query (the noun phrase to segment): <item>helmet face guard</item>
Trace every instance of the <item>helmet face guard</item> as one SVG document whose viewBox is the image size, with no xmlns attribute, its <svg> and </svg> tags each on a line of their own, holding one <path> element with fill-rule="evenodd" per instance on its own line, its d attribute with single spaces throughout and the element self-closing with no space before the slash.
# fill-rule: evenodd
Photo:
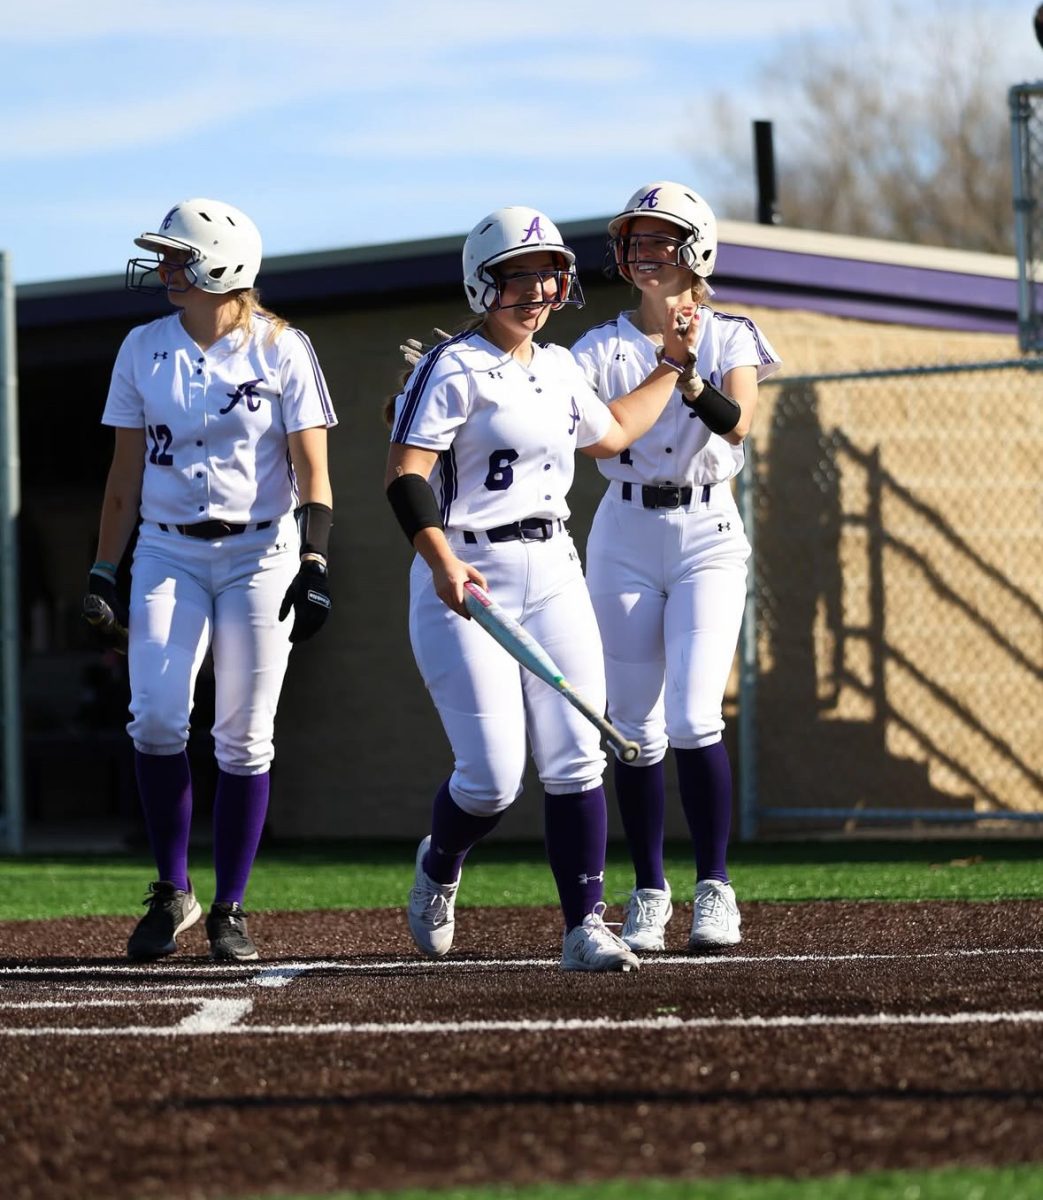
<svg viewBox="0 0 1043 1200">
<path fill-rule="evenodd" d="M 165 216 L 158 231 L 143 233 L 134 240 L 136 245 L 157 255 L 159 261 L 137 258 L 129 260 L 125 276 L 126 286 L 131 290 L 152 293 L 163 291 L 186 291 L 193 287 L 212 294 L 224 294 L 253 287 L 261 263 L 262 245 L 259 230 L 246 214 L 224 202 L 208 199 L 194 199 L 179 202 Z M 188 254 L 188 261 L 176 267 L 184 271 L 185 287 L 169 288 L 157 273 L 162 265 L 162 254 L 169 249 Z M 169 263 L 169 268 L 173 273 L 176 264 Z"/>
<path fill-rule="evenodd" d="M 169 239 L 168 249 L 175 249 L 187 253 L 189 257 L 182 263 L 164 262 L 163 251 L 156 242 L 155 259 L 133 258 L 128 261 L 125 274 L 125 288 L 135 292 L 152 295 L 164 292 L 186 292 L 198 284 L 198 275 L 194 267 L 201 262 L 200 251 L 187 243 Z M 169 283 L 165 283 L 159 273 L 163 265 L 173 274 L 179 271 L 184 273 L 185 287 L 171 287 Z"/>
<path fill-rule="evenodd" d="M 693 244 L 690 237 L 686 239 L 682 230 L 678 229 L 678 236 L 661 233 L 628 234 L 624 225 L 624 232 L 609 242 L 610 252 L 615 269 L 628 279 L 633 268 L 643 266 L 666 266 L 682 268 L 694 272 Z M 655 252 L 666 249 L 666 254 Z"/>
<path fill-rule="evenodd" d="M 533 307 L 537 305 L 548 306 L 554 312 L 567 305 L 582 307 L 585 301 L 574 264 L 564 268 L 536 270 L 514 274 L 505 279 L 497 269 L 479 269 L 479 277 L 489 279 L 481 298 L 486 312 Z M 536 278 L 541 299 L 523 299 L 511 304 L 503 303 L 503 294 L 506 286 Z M 546 299 L 545 284 L 552 279 L 555 285 L 554 299 Z"/>
<path fill-rule="evenodd" d="M 478 224 L 467 237 L 463 250 L 464 288 L 472 311 L 479 314 L 508 308 L 533 307 L 532 300 L 503 305 L 504 280 L 498 268 L 511 259 L 541 251 L 559 257 L 563 266 L 519 273 L 523 276 L 538 276 L 541 296 L 546 281 L 553 277 L 558 285 L 554 300 L 536 300 L 555 311 L 566 305 L 583 306 L 584 299 L 575 268 L 575 255 L 564 243 L 556 226 L 538 210 L 520 206 L 512 206 L 497 210 Z"/>
</svg>

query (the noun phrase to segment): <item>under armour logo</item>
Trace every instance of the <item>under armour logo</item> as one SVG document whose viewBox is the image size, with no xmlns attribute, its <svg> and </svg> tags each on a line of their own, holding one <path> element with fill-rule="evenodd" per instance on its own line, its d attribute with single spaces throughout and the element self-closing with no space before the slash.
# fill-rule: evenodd
<svg viewBox="0 0 1043 1200">
<path fill-rule="evenodd" d="M 174 215 L 179 211 L 179 207 L 175 205 L 164 218 L 161 224 L 161 230 L 165 230 L 169 228 L 172 223 Z"/>
<path fill-rule="evenodd" d="M 546 236 L 540 223 L 540 217 L 536 215 L 530 223 L 525 234 L 521 239 L 522 244 L 528 241 L 531 237 L 541 242 L 546 240 Z"/>
<path fill-rule="evenodd" d="M 639 208 L 646 208 L 653 209 L 658 207 L 658 194 L 661 189 L 656 187 L 651 189 L 643 196 L 639 199 L 634 207 Z"/>
<path fill-rule="evenodd" d="M 726 530 L 730 531 L 731 527 L 730 521 L 728 522 L 719 522 L 717 526 L 719 532 L 723 532 Z"/>
<path fill-rule="evenodd" d="M 502 379 L 503 377 L 502 372 L 494 370 L 489 370 L 488 374 L 490 378 Z"/>
<path fill-rule="evenodd" d="M 615 361 L 626 362 L 627 357 L 625 353 L 618 353 L 614 355 Z"/>
<path fill-rule="evenodd" d="M 595 875 L 589 875 L 585 873 L 579 875 L 578 880 L 581 884 L 596 883 L 604 883 L 604 873 L 603 871 Z"/>
<path fill-rule="evenodd" d="M 227 414 L 241 399 L 245 400 L 246 406 L 251 412 L 257 411 L 262 405 L 255 386 L 263 381 L 257 378 L 238 385 L 233 393 L 226 393 L 230 398 L 230 404 L 219 410 L 222 415 Z"/>
<path fill-rule="evenodd" d="M 166 360 L 168 356 L 168 351 L 155 351 L 153 356 L 155 361 L 162 359 L 162 360 Z"/>
<path fill-rule="evenodd" d="M 581 415 L 579 411 L 574 396 L 571 399 L 571 410 L 570 414 L 571 422 L 568 432 L 569 436 L 573 433 L 581 420 Z"/>
</svg>

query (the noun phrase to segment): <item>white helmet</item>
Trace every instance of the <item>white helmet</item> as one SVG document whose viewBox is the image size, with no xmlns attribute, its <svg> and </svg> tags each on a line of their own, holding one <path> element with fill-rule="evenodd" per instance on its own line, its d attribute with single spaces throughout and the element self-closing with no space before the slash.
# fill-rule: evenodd
<svg viewBox="0 0 1043 1200">
<path fill-rule="evenodd" d="M 629 221 L 640 216 L 655 217 L 679 226 L 689 235 L 679 247 L 677 265 L 687 268 L 700 277 L 708 277 L 714 269 L 717 251 L 717 229 L 715 216 L 708 204 L 699 195 L 680 184 L 660 180 L 640 188 L 628 201 L 624 209 L 609 224 L 610 244 L 616 266 L 620 273 L 628 278 L 626 258 L 626 227 Z"/>
<path fill-rule="evenodd" d="M 134 239 L 135 245 L 161 255 L 165 249 L 188 250 L 191 256 L 186 267 L 186 277 L 191 285 L 209 293 L 221 294 L 252 287 L 260 268 L 262 251 L 261 236 L 256 226 L 245 213 L 221 201 L 197 198 L 183 201 L 173 207 L 163 219 L 158 232 L 146 232 Z M 145 292 L 164 290 L 161 283 L 146 280 L 159 265 L 153 260 L 131 259 L 128 264 L 126 281 L 129 288 Z"/>
<path fill-rule="evenodd" d="M 551 306 L 556 309 L 565 304 L 583 305 L 584 301 L 575 268 L 575 255 L 564 243 L 557 227 L 540 211 L 524 206 L 509 206 L 495 211 L 478 223 L 466 239 L 463 250 L 463 282 L 471 310 L 482 315 L 487 312 L 499 301 L 499 281 L 490 268 L 517 256 L 541 250 L 560 255 L 566 262 L 557 301 Z"/>
</svg>

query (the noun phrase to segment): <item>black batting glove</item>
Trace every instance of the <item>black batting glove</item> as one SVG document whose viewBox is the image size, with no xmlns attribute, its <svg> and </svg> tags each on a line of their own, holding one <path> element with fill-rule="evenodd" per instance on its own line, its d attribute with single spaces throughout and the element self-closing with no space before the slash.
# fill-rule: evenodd
<svg viewBox="0 0 1043 1200">
<path fill-rule="evenodd" d="M 299 570 L 284 596 L 279 612 L 279 621 L 285 620 L 292 608 L 294 612 L 294 620 L 289 639 L 291 643 L 304 642 L 320 630 L 329 615 L 331 603 L 326 565 L 315 559 L 306 559 L 301 562 Z"/>
<path fill-rule="evenodd" d="M 81 613 L 84 619 L 94 630 L 98 640 L 102 646 L 113 649 L 122 654 L 127 654 L 128 626 L 129 619 L 127 606 L 118 594 L 116 585 L 107 575 L 96 571 L 90 571 L 87 592 L 82 602 Z"/>
</svg>

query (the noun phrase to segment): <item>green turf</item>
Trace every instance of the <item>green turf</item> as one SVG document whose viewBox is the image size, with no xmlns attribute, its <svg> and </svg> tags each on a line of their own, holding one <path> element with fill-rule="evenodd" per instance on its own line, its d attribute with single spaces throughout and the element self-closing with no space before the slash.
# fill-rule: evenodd
<svg viewBox="0 0 1043 1200">
<path fill-rule="evenodd" d="M 1043 1167 L 1032 1165 L 989 1170 L 979 1169 L 871 1173 L 857 1176 L 840 1175 L 803 1180 L 734 1177 L 702 1181 L 660 1180 L 624 1180 L 582 1185 L 539 1185 L 528 1187 L 460 1188 L 438 1191 L 413 1189 L 393 1192 L 341 1192 L 323 1195 L 322 1200 L 534 1200 L 1036 1200 L 1043 1195 Z M 313 1195 L 267 1196 L 265 1200 L 320 1200 Z"/>
<path fill-rule="evenodd" d="M 1042 843 L 1036 839 L 900 842 L 761 843 L 733 848 L 730 858 L 733 880 L 742 899 L 782 902 L 822 899 L 945 900 L 1043 899 Z M 401 906 L 411 882 L 414 844 L 276 846 L 262 850 L 247 899 L 248 907 L 261 911 Z M 143 854 L 0 858 L 0 919 L 28 919 L 67 915 L 130 915 L 155 871 Z M 557 899 L 542 847 L 494 842 L 478 848 L 468 862 L 460 906 L 551 905 Z M 672 843 L 667 849 L 667 872 L 676 895 L 685 895 L 691 888 L 694 873 L 686 846 Z M 606 897 L 611 903 L 622 899 L 631 884 L 625 850 L 615 845 L 610 850 Z M 203 899 L 212 893 L 213 884 L 205 846 L 192 852 L 194 886 Z"/>
</svg>

